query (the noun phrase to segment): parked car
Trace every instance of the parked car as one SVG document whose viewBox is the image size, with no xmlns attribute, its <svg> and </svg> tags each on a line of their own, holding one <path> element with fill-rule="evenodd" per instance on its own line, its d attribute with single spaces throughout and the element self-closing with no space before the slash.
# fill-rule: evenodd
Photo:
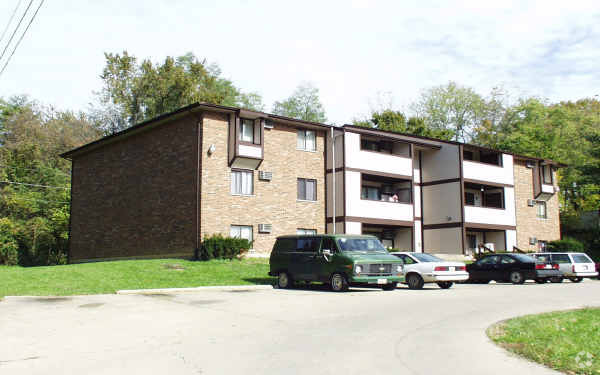
<svg viewBox="0 0 600 375">
<path fill-rule="evenodd" d="M 567 278 L 573 282 L 581 282 L 585 278 L 591 278 L 599 276 L 594 263 L 585 253 L 554 253 L 546 252 L 531 254 L 538 259 L 543 260 L 549 259 L 550 262 L 558 264 L 559 268 L 563 275 L 563 278 Z M 562 278 L 558 281 L 561 282 Z"/>
<path fill-rule="evenodd" d="M 597 278 L 598 279 L 600 280 L 600 262 L 598 263 L 596 263 L 596 272 L 598 273 Z"/>
<path fill-rule="evenodd" d="M 466 264 L 459 262 L 449 262 L 429 254 L 412 252 L 392 252 L 391 254 L 401 259 L 404 264 L 404 272 L 406 283 L 410 289 L 422 289 L 425 283 L 437 283 L 440 288 L 445 289 L 451 288 L 454 282 L 467 280 L 469 275 L 466 271 Z"/>
<path fill-rule="evenodd" d="M 483 257 L 474 263 L 467 265 L 467 270 L 469 274 L 469 281 L 476 283 L 487 283 L 492 280 L 499 281 L 509 281 L 515 284 L 522 284 L 527 280 L 535 280 L 539 282 L 555 277 L 561 276 L 558 266 L 548 267 L 546 263 L 542 262 L 537 262 L 535 258 L 522 254 L 491 254 Z"/>
<path fill-rule="evenodd" d="M 277 276 L 277 283 L 279 288 L 288 288 L 293 287 L 296 281 L 314 281 L 327 283 L 334 292 L 347 291 L 349 286 L 379 286 L 384 290 L 394 290 L 399 282 L 405 282 L 402 261 L 388 252 L 377 238 L 373 236 L 345 235 L 291 235 L 278 237 L 274 245 L 270 258 L 270 276 Z"/>
</svg>

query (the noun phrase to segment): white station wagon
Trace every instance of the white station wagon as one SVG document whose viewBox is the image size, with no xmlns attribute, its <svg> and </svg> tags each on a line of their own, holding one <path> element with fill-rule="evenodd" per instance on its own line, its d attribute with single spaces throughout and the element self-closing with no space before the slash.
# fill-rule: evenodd
<svg viewBox="0 0 600 375">
<path fill-rule="evenodd" d="M 536 258 L 547 263 L 558 264 L 564 278 L 568 278 L 571 282 L 581 282 L 585 278 L 592 278 L 598 276 L 598 273 L 595 268 L 595 264 L 586 253 L 563 253 L 545 252 L 532 254 Z M 563 278 L 550 281 L 557 282 L 562 282 Z"/>
<path fill-rule="evenodd" d="M 404 264 L 404 270 L 406 283 L 410 289 L 421 289 L 425 283 L 437 283 L 440 288 L 447 289 L 451 287 L 454 282 L 467 280 L 469 277 L 465 264 L 460 262 L 449 262 L 429 254 L 412 252 L 392 252 L 391 254 L 403 260 Z"/>
</svg>

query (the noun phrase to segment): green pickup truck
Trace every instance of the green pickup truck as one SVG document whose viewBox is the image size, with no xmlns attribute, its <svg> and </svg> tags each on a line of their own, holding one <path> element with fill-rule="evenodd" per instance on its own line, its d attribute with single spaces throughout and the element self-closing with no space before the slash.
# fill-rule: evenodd
<svg viewBox="0 0 600 375">
<path fill-rule="evenodd" d="M 270 276 L 277 276 L 277 283 L 279 288 L 291 288 L 296 281 L 314 281 L 329 284 L 332 290 L 337 292 L 346 291 L 349 286 L 379 286 L 384 290 L 394 290 L 399 282 L 405 282 L 402 261 L 388 252 L 376 237 L 359 235 L 291 235 L 278 237 L 270 257 Z"/>
</svg>

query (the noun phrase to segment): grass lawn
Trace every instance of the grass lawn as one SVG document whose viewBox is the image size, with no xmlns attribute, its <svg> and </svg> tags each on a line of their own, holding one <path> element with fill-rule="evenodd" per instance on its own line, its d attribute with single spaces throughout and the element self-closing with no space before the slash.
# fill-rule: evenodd
<svg viewBox="0 0 600 375">
<path fill-rule="evenodd" d="M 571 374 L 600 374 L 600 308 L 587 308 L 586 309 L 557 312 L 515 318 L 491 327 L 488 331 L 490 338 L 499 345 L 510 351 L 547 366 Z"/>
<path fill-rule="evenodd" d="M 16 267 L 0 266 L 0 298 L 9 295 L 55 295 L 62 296 L 67 295 L 113 293 L 122 289 L 133 289 L 230 285 L 272 284 L 274 280 L 268 276 L 268 259 L 253 258 L 241 260 L 232 260 L 190 261 L 178 259 L 130 260 L 43 267 Z"/>
</svg>

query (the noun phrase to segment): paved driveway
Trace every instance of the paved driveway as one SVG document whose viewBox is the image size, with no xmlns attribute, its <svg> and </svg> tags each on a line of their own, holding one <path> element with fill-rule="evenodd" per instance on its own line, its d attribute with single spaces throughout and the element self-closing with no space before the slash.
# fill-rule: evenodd
<svg viewBox="0 0 600 375">
<path fill-rule="evenodd" d="M 58 298 L 8 298 L 0 303 L 0 374 L 120 374 L 133 373 L 156 374 L 371 374 L 551 374 L 555 372 L 510 355 L 491 343 L 485 334 L 485 329 L 494 322 L 518 315 L 600 304 L 600 281 L 587 280 L 582 283 L 508 285 L 458 285 L 447 291 L 432 286 L 418 292 L 402 288 L 392 292 L 359 289 L 343 294 L 314 290 L 279 290 L 213 291 L 175 294 L 139 295 L 104 295 Z"/>
</svg>

